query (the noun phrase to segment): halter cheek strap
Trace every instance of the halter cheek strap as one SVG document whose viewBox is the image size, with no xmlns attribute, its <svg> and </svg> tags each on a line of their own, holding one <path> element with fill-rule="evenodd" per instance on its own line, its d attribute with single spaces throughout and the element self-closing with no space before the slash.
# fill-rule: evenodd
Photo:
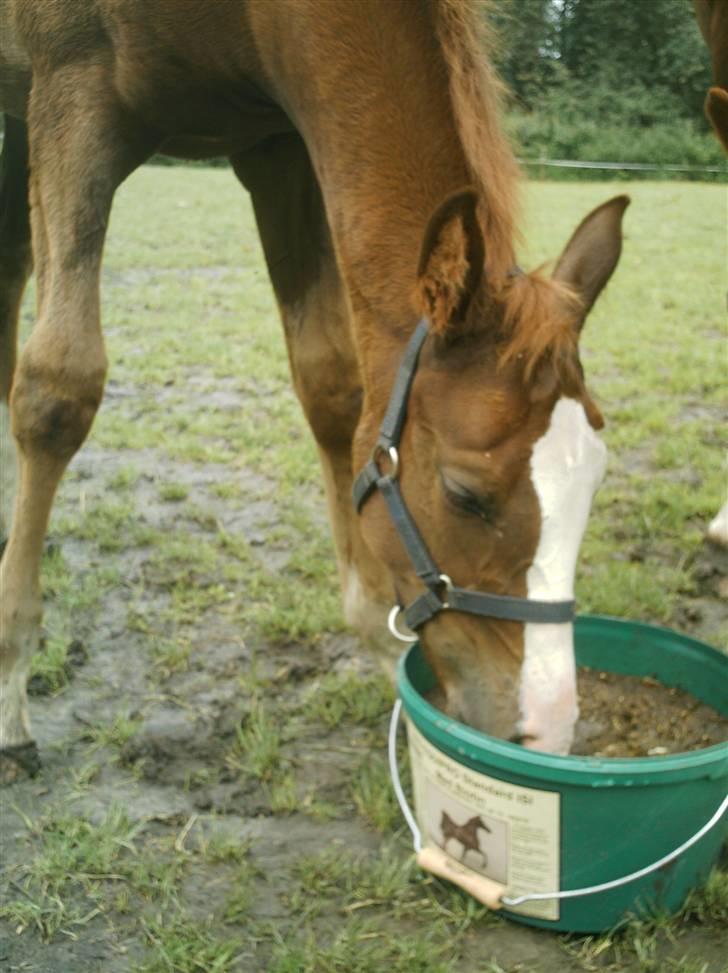
<svg viewBox="0 0 728 973">
<path fill-rule="evenodd" d="M 391 518 L 415 570 L 426 590 L 403 610 L 409 628 L 416 631 L 443 610 L 452 610 L 484 617 L 526 622 L 558 624 L 572 622 L 576 606 L 573 600 L 546 601 L 474 591 L 458 587 L 436 565 L 403 499 L 398 481 L 401 473 L 398 448 L 407 412 L 408 399 L 418 364 L 420 351 L 428 334 L 428 321 L 421 320 L 410 338 L 399 366 L 387 408 L 371 458 L 356 478 L 353 487 L 353 501 L 358 512 L 376 489 L 380 491 L 387 505 Z M 390 614 L 390 628 L 397 637 L 407 640 L 394 626 L 397 610 Z M 386 455 L 389 462 L 388 472 L 382 472 L 379 465 Z"/>
</svg>

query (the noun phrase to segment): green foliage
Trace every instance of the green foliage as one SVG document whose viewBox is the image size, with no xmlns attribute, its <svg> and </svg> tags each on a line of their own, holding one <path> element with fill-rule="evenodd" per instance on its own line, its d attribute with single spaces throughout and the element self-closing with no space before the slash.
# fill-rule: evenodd
<svg viewBox="0 0 728 973">
<path fill-rule="evenodd" d="M 661 166 L 724 167 L 722 173 L 654 171 L 598 170 L 599 179 L 630 180 L 643 177 L 652 180 L 663 178 L 708 181 L 725 180 L 725 164 L 719 144 L 711 135 L 698 133 L 691 122 L 680 119 L 669 124 L 662 122 L 643 127 L 616 123 L 603 123 L 596 121 L 600 114 L 597 108 L 583 112 L 567 99 L 560 107 L 558 97 L 554 94 L 546 111 L 529 113 L 512 113 L 506 120 L 506 126 L 524 160 L 565 159 L 600 162 L 632 162 Z M 566 169 L 534 165 L 527 168 L 531 177 L 593 181 L 596 173 L 591 169 Z"/>
<path fill-rule="evenodd" d="M 710 84 L 709 60 L 698 31 L 691 5 L 680 0 L 652 0 L 648 3 L 636 3 L 632 0 L 563 0 L 558 14 L 561 58 L 570 76 L 591 84 L 610 86 L 614 90 L 638 87 L 646 91 L 655 91 L 674 102 L 674 109 L 685 117 L 697 117 L 700 113 L 705 90 Z"/>
<path fill-rule="evenodd" d="M 517 103 L 522 109 L 531 110 L 536 106 L 542 93 L 563 80 L 563 69 L 559 59 L 559 37 L 557 9 L 552 0 L 501 0 L 487 7 L 489 20 L 497 32 L 497 40 L 493 47 L 493 54 L 500 73 Z"/>
<path fill-rule="evenodd" d="M 722 153 L 703 116 L 702 104 L 711 80 L 708 52 L 701 39 L 690 4 L 682 0 L 500 0 L 488 9 L 500 37 L 494 46 L 494 56 L 513 97 L 508 125 L 526 159 L 555 158 L 589 161 L 618 161 L 673 165 L 708 166 L 725 164 Z M 590 171 L 548 169 L 549 178 L 592 178 Z M 702 174 L 699 178 L 720 179 L 720 174 Z M 613 178 L 625 178 L 625 173 L 615 173 Z"/>
<path fill-rule="evenodd" d="M 701 39 L 690 5 L 682 0 L 652 0 L 648 3 L 631 0 L 500 0 L 488 9 L 501 39 L 494 51 L 501 72 L 521 107 L 532 110 L 542 107 L 544 96 L 558 88 L 597 88 L 614 96 L 622 92 L 639 91 L 650 105 L 648 125 L 669 111 L 671 117 L 699 118 L 703 99 L 710 82 L 709 57 Z M 618 104 L 610 112 L 613 119 L 618 113 Z"/>
</svg>

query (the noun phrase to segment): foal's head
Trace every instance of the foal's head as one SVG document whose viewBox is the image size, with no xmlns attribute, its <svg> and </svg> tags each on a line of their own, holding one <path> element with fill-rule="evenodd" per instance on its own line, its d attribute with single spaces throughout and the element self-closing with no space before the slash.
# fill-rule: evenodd
<svg viewBox="0 0 728 973">
<path fill-rule="evenodd" d="M 400 445 L 400 484 L 404 499 L 438 567 L 462 588 L 555 601 L 572 598 L 576 559 L 592 498 L 604 474 L 606 451 L 597 433 L 604 421 L 587 391 L 578 354 L 579 336 L 585 317 L 616 266 L 621 246 L 621 219 L 629 199 L 620 196 L 593 211 L 576 230 L 550 278 L 515 270 L 502 281 L 488 280 L 486 253 L 473 193 L 464 192 L 447 200 L 433 216 L 424 239 L 415 298 L 418 312 L 429 319 L 432 331 L 423 348 Z M 482 730 L 545 750 L 567 752 L 577 713 L 572 625 L 499 621 L 445 610 L 418 632 L 427 658 L 436 674 L 450 714 Z M 391 573 L 401 603 L 409 603 L 423 591 L 379 495 L 363 506 L 364 536 Z M 359 456 L 371 447 L 381 415 L 364 415 L 358 438 Z"/>
</svg>

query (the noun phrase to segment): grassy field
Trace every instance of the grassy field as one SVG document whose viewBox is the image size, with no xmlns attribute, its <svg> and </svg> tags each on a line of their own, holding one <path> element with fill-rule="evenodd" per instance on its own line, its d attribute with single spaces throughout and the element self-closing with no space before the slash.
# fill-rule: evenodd
<svg viewBox="0 0 728 973">
<path fill-rule="evenodd" d="M 0 891 L 0 965 L 4 969 L 56 973 L 579 973 L 598 969 L 642 973 L 725 973 L 724 938 L 728 917 L 728 873 L 719 869 L 678 918 L 639 922 L 602 937 L 564 937 L 516 926 L 417 870 L 388 782 L 384 751 L 391 690 L 343 627 L 315 450 L 289 386 L 284 347 L 247 199 L 227 170 L 142 169 L 117 195 L 102 285 L 110 370 L 107 394 L 91 436 L 64 480 L 53 517 L 45 563 L 46 641 L 34 665 L 32 712 L 45 766 L 41 776 L 2 793 L 0 852 L 6 879 Z M 726 363 L 724 259 L 725 191 L 716 185 L 641 182 L 618 189 L 632 194 L 621 266 L 586 327 L 583 356 L 591 387 L 607 419 L 610 467 L 592 516 L 579 565 L 580 608 L 669 624 L 720 646 L 726 645 L 725 557 L 702 542 L 705 526 L 718 508 L 725 479 L 721 405 Z M 526 266 L 555 256 L 585 212 L 617 191 L 612 184 L 531 184 L 526 197 Z M 29 292 L 22 323 L 26 335 L 32 317 Z"/>
</svg>

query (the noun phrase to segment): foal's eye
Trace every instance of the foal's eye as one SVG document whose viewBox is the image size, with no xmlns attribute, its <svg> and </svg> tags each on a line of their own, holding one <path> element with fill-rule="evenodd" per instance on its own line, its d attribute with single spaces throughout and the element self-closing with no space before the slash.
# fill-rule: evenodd
<svg viewBox="0 0 728 973">
<path fill-rule="evenodd" d="M 476 516 L 488 523 L 493 523 L 496 518 L 496 503 L 494 497 L 490 495 L 477 495 L 470 490 L 443 473 L 442 481 L 445 493 L 449 502 L 460 512 Z"/>
</svg>

